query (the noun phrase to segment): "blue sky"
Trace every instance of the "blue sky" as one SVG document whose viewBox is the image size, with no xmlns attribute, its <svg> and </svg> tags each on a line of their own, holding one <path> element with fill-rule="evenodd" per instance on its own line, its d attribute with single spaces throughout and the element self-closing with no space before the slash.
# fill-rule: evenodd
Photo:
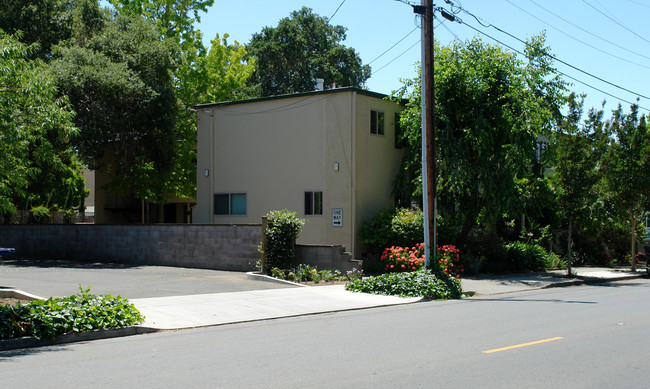
<svg viewBox="0 0 650 389">
<path fill-rule="evenodd" d="M 556 57 L 573 66 L 627 90 L 632 93 L 593 78 L 559 62 L 557 68 L 564 73 L 603 91 L 572 81 L 572 91 L 587 93 L 585 108 L 599 107 L 603 99 L 607 99 L 606 118 L 620 100 L 626 111 L 629 104 L 621 100 L 635 101 L 638 94 L 650 96 L 650 24 L 646 22 L 650 9 L 650 1 L 645 0 L 494 0 L 463 0 L 454 2 L 464 10 L 457 10 L 462 21 L 523 52 L 523 44 L 491 27 L 483 27 L 464 9 L 482 19 L 484 24 L 491 24 L 521 39 L 546 31 L 548 44 Z M 199 26 L 207 46 L 216 34 L 229 33 L 230 41 L 249 42 L 252 35 L 266 26 L 276 26 L 278 21 L 303 6 L 311 7 L 319 16 L 332 17 L 331 22 L 347 27 L 347 38 L 342 44 L 356 49 L 365 64 L 370 63 L 373 73 L 367 84 L 370 90 L 387 94 L 401 86 L 400 79 L 415 76 L 415 64 L 420 58 L 420 30 L 416 28 L 415 16 L 410 6 L 395 0 L 260 0 L 234 1 L 215 0 L 215 4 L 203 15 Z M 439 17 L 435 24 L 435 37 L 444 45 L 457 37 L 463 41 L 481 35 L 464 24 L 445 21 Z M 641 98 L 640 106 L 650 108 L 650 99 Z M 433 2 L 449 11 L 451 6 L 440 0 Z M 383 56 L 379 56 L 403 38 L 405 38 Z M 483 40 L 494 43 L 490 38 L 482 36 Z M 617 97 L 607 96 L 605 92 Z"/>
</svg>

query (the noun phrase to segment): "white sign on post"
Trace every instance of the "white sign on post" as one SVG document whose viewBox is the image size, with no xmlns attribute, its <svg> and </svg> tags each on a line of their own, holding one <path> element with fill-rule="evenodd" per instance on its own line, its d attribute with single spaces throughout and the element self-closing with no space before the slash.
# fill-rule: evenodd
<svg viewBox="0 0 650 389">
<path fill-rule="evenodd" d="M 342 227 L 343 223 L 343 209 L 339 208 L 334 208 L 336 209 L 332 209 L 332 226 L 335 227 Z"/>
</svg>

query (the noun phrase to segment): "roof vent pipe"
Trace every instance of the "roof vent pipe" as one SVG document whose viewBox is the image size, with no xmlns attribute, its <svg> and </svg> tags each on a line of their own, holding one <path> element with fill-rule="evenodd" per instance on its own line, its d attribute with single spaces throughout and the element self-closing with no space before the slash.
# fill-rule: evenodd
<svg viewBox="0 0 650 389">
<path fill-rule="evenodd" d="M 324 90 L 324 79 L 320 78 L 317 78 L 316 81 L 316 90 L 319 91 L 320 91 Z"/>
</svg>

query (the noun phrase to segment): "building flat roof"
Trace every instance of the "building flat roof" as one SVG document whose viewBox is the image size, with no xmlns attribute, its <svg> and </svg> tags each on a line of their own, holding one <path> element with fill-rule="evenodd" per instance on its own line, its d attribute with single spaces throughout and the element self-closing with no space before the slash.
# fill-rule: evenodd
<svg viewBox="0 0 650 389">
<path fill-rule="evenodd" d="M 305 97 L 326 94 L 349 92 L 356 92 L 356 93 L 381 99 L 385 99 L 388 95 L 363 89 L 356 87 L 341 87 L 343 88 L 338 88 L 315 91 L 302 92 L 289 94 L 271 96 L 249 99 L 200 104 L 198 104 L 193 108 L 197 109 L 212 108 L 217 107 L 251 103 L 292 98 Z"/>
</svg>

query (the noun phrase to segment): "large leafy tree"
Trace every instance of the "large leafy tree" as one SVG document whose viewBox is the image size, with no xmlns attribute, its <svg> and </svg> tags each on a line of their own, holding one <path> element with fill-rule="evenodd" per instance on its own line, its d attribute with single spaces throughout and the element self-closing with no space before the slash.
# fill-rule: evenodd
<svg viewBox="0 0 650 389">
<path fill-rule="evenodd" d="M 597 142 L 600 138 L 600 127 L 590 120 L 584 125 L 580 126 L 584 96 L 577 97 L 574 93 L 568 97 L 568 112 L 553 137 L 555 154 L 555 162 L 551 175 L 553 185 L 557 198 L 557 204 L 568 225 L 567 254 L 568 274 L 571 275 L 572 234 L 575 223 L 584 222 L 589 215 L 589 207 L 596 199 L 595 186 L 598 180 L 596 167 L 599 158 Z"/>
<path fill-rule="evenodd" d="M 194 149 L 195 142 L 196 120 L 191 108 L 201 102 L 238 98 L 232 91 L 241 91 L 252 71 L 252 64 L 245 60 L 246 54 L 245 48 L 238 43 L 228 44 L 227 35 L 221 38 L 217 35 L 208 51 L 203 45 L 201 32 L 194 28 L 195 23 L 200 21 L 200 16 L 215 2 L 212 0 L 109 0 L 119 14 L 134 17 L 142 17 L 154 23 L 161 36 L 167 40 L 175 42 L 177 49 L 173 54 L 175 62 L 172 79 L 177 99 L 176 120 L 177 148 L 171 176 L 176 195 L 183 197 L 191 197 L 195 195 L 195 169 L 193 161 L 196 157 Z"/>
<path fill-rule="evenodd" d="M 58 97 L 54 80 L 41 60 L 29 60 L 38 48 L 20 43 L 17 38 L 0 31 L 0 87 L 0 214 L 12 214 L 19 208 L 25 209 L 31 206 L 44 205 L 66 209 L 81 205 L 85 196 L 83 179 L 71 145 L 71 140 L 78 132 L 73 123 L 74 113 L 65 97 Z"/>
<path fill-rule="evenodd" d="M 21 30 L 21 42 L 28 44 L 38 43 L 31 51 L 31 55 L 46 60 L 50 58 L 52 47 L 62 41 L 67 40 L 75 36 L 82 37 L 90 34 L 104 22 L 101 14 L 97 0 L 0 0 L 0 28 L 11 35 Z"/>
<path fill-rule="evenodd" d="M 522 212 L 523 206 L 517 183 L 523 178 L 542 172 L 535 156 L 535 145 L 538 135 L 548 133 L 558 118 L 563 98 L 564 83 L 558 78 L 551 64 L 544 55 L 546 51 L 543 36 L 531 39 L 527 51 L 527 61 L 518 60 L 516 55 L 476 39 L 464 43 L 454 42 L 447 46 L 436 45 L 435 67 L 436 117 L 438 128 L 438 187 L 441 210 L 462 223 L 463 227 L 457 238 L 457 243 L 462 247 L 471 228 L 477 223 L 492 228 L 503 214 Z M 408 144 L 400 175 L 396 178 L 395 195 L 404 203 L 409 203 L 411 195 L 420 195 L 421 157 L 420 89 L 418 77 L 412 80 L 406 80 L 402 89 L 396 92 L 396 97 L 410 100 L 401 119 L 405 140 Z"/>
<path fill-rule="evenodd" d="M 600 164 L 600 170 L 604 180 L 607 196 L 618 219 L 624 223 L 630 234 L 631 270 L 635 270 L 636 263 L 635 258 L 636 252 L 637 232 L 650 206 L 650 191 L 646 184 L 650 179 L 650 130 L 647 125 L 645 116 L 639 114 L 637 105 L 631 105 L 629 113 L 625 113 L 619 103 L 604 133 L 608 142 Z"/>
<path fill-rule="evenodd" d="M 153 202 L 164 201 L 166 195 L 176 193 L 179 189 L 174 176 L 179 144 L 182 137 L 176 130 L 177 101 L 172 76 L 175 63 L 172 55 L 176 49 L 174 42 L 163 39 L 151 23 L 141 18 L 118 15 L 107 20 L 103 29 L 96 34 L 84 40 L 75 39 L 56 47 L 53 52 L 54 58 L 51 64 L 61 90 L 69 98 L 77 113 L 76 122 L 81 131 L 78 143 L 79 151 L 89 165 L 109 173 L 112 177 L 111 188 L 117 192 L 134 192 L 137 198 Z"/>
<path fill-rule="evenodd" d="M 260 33 L 254 34 L 248 48 L 251 57 L 255 59 L 257 68 L 250 83 L 259 84 L 263 96 L 309 91 L 315 88 L 317 78 L 323 78 L 325 87 L 330 87 L 335 84 L 341 86 L 361 86 L 370 76 L 370 67 L 363 64 L 357 52 L 352 48 L 346 47 L 340 43 L 346 36 L 344 27 L 330 25 L 327 19 L 316 14 L 309 8 L 303 7 L 302 9 L 292 12 L 290 17 L 281 19 L 277 27 L 264 27 Z"/>
</svg>

